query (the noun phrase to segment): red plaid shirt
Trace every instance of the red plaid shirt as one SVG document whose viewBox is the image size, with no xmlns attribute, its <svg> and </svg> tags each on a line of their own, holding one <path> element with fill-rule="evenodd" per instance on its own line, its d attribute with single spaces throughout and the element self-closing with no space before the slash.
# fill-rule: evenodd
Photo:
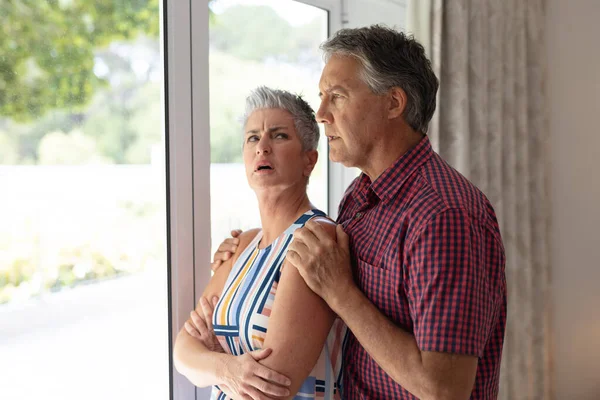
<svg viewBox="0 0 600 400">
<path fill-rule="evenodd" d="M 471 399 L 496 399 L 498 394 L 500 364 L 506 320 L 505 256 L 498 224 L 492 206 L 483 194 L 432 150 L 429 140 L 426 136 L 419 144 L 401 157 L 373 183 L 364 173 L 352 183 L 341 201 L 338 221 L 350 236 L 355 279 L 360 288 L 374 305 L 398 326 L 413 334 L 420 350 L 474 355 L 478 357 L 476 379 Z M 387 375 L 366 352 L 354 336 L 349 334 L 344 353 L 344 399 L 417 399 Z"/>
</svg>

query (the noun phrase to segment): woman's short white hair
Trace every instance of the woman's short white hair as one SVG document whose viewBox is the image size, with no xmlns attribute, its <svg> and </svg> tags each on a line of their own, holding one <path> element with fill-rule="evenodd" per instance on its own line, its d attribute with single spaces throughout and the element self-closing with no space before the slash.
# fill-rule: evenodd
<svg viewBox="0 0 600 400">
<path fill-rule="evenodd" d="M 314 111 L 308 103 L 300 96 L 284 90 L 272 89 L 265 86 L 260 86 L 253 90 L 246 99 L 245 113 L 243 117 L 243 125 L 245 128 L 248 118 L 253 112 L 259 109 L 265 109 L 274 108 L 286 110 L 292 115 L 297 133 L 302 143 L 304 150 L 316 150 L 317 148 L 320 134 Z"/>
</svg>

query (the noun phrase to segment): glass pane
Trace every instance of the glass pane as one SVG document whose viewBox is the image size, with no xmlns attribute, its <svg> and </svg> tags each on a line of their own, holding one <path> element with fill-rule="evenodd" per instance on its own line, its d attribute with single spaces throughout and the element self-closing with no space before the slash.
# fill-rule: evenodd
<svg viewBox="0 0 600 400">
<path fill-rule="evenodd" d="M 0 399 L 54 399 L 58 400 L 103 399 L 168 399 L 169 392 L 166 227 L 163 109 L 163 66 L 160 51 L 159 0 L 122 0 L 0 1 L 0 217 Z"/>
<path fill-rule="evenodd" d="M 261 226 L 255 194 L 248 185 L 242 160 L 243 129 L 241 123 L 246 97 L 252 89 L 262 85 L 291 91 L 303 95 L 316 112 L 320 102 L 318 95 L 318 83 L 323 64 L 318 45 L 327 38 L 327 11 L 291 0 L 217 0 L 209 3 L 211 9 L 209 62 L 210 66 L 211 179 L 211 198 L 212 242 L 213 252 L 234 227 L 244 229 Z M 319 161 L 311 177 L 308 190 L 311 201 L 322 210 L 327 211 L 327 143 L 322 136 L 319 145 Z"/>
</svg>

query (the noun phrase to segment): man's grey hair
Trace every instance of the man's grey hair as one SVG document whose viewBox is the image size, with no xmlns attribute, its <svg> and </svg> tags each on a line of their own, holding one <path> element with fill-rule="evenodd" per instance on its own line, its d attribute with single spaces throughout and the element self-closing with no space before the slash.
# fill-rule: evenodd
<svg viewBox="0 0 600 400">
<path fill-rule="evenodd" d="M 303 146 L 303 150 L 316 150 L 317 148 L 320 134 L 314 111 L 308 103 L 300 96 L 284 90 L 272 89 L 264 86 L 260 86 L 252 91 L 246 99 L 245 113 L 243 117 L 243 126 L 245 127 L 249 116 L 255 111 L 261 109 L 277 108 L 287 111 L 292 115 L 296 130 Z"/>
<path fill-rule="evenodd" d="M 361 78 L 375 94 L 383 94 L 393 87 L 399 87 L 406 93 L 407 103 L 403 115 L 406 122 L 417 132 L 427 133 L 429 123 L 434 113 L 436 106 L 436 93 L 438 89 L 439 82 L 432 69 L 430 61 L 426 57 L 424 49 L 413 37 L 381 25 L 353 29 L 342 29 L 320 46 L 326 63 L 334 55 L 355 57 L 362 64 Z"/>
</svg>

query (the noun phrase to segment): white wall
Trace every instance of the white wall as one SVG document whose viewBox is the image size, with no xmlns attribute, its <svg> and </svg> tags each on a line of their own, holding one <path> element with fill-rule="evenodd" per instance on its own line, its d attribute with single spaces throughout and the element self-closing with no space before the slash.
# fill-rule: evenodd
<svg viewBox="0 0 600 400">
<path fill-rule="evenodd" d="M 341 0 L 344 5 L 345 17 L 344 26 L 349 28 L 366 26 L 374 24 L 383 24 L 395 29 L 402 30 L 406 24 L 406 0 Z"/>
<path fill-rule="evenodd" d="M 556 399 L 600 400 L 600 127 L 600 0 L 547 0 L 548 80 L 550 115 L 553 232 L 552 239 L 554 314 L 554 354 Z"/>
</svg>

